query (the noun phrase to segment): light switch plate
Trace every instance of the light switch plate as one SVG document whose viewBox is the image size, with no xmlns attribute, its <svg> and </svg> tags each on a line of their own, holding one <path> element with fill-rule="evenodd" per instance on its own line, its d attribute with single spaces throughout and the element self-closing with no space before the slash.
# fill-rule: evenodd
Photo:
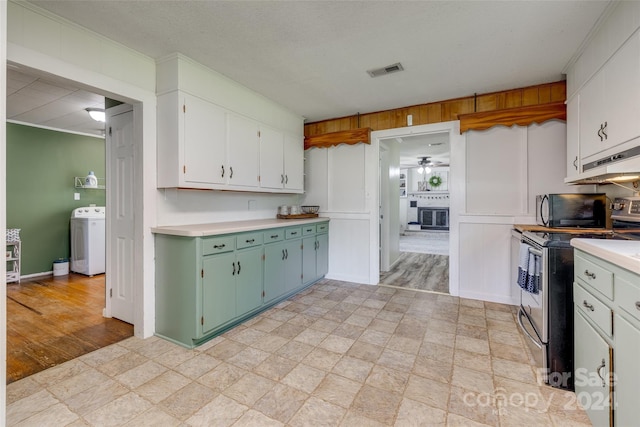
<svg viewBox="0 0 640 427">
<path fill-rule="evenodd" d="M 78 192 L 74 193 L 74 200 L 80 200 L 80 193 L 76 193 Z"/>
</svg>

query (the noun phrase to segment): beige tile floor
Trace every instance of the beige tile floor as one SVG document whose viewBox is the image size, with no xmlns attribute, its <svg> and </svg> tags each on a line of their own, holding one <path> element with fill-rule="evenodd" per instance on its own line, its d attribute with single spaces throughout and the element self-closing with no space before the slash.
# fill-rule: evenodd
<svg viewBox="0 0 640 427">
<path fill-rule="evenodd" d="M 155 337 L 144 340 L 131 338 L 8 385 L 7 426 L 26 426 L 393 426 L 445 425 L 450 426 L 581 426 L 590 424 L 583 411 L 576 408 L 574 394 L 538 385 L 511 307 L 442 295 L 324 280 L 301 293 L 192 351 Z"/>
</svg>

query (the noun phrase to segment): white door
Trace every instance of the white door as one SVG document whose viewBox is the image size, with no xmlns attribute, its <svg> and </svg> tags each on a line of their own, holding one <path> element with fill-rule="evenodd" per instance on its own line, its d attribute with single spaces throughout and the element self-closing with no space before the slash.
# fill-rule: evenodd
<svg viewBox="0 0 640 427">
<path fill-rule="evenodd" d="M 132 106 L 124 104 L 107 110 L 106 136 L 107 203 L 107 243 L 106 298 L 107 304 L 106 315 L 130 323 L 134 322 L 133 310 L 134 304 L 134 266 L 136 262 L 134 248 L 134 212 L 133 193 L 135 154 L 134 140 L 133 111 Z"/>
<path fill-rule="evenodd" d="M 227 116 L 227 135 L 228 153 L 227 151 L 229 169 L 228 184 L 235 186 L 258 187 L 259 161 L 259 129 L 257 123 L 246 118 L 229 113 Z"/>
<path fill-rule="evenodd" d="M 303 137 L 289 135 L 285 134 L 284 139 L 284 157 L 285 179 L 285 188 L 291 190 L 296 190 L 300 191 L 304 190 L 304 146 Z"/>
<path fill-rule="evenodd" d="M 283 150 L 284 136 L 281 132 L 265 127 L 261 127 L 260 132 L 260 184 L 262 188 L 282 189 L 284 186 L 284 164 L 283 166 L 284 157 Z"/>
</svg>

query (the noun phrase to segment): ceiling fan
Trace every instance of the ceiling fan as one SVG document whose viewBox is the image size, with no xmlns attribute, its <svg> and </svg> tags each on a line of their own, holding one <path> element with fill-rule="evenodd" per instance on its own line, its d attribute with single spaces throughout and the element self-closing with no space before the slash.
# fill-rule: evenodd
<svg viewBox="0 0 640 427">
<path fill-rule="evenodd" d="M 419 161 L 418 162 L 419 167 L 418 169 L 418 173 L 422 174 L 423 173 L 430 173 L 432 167 L 438 166 L 442 164 L 442 162 L 436 161 L 431 160 L 431 158 L 427 156 L 423 156 L 425 157 L 418 157 Z"/>
</svg>

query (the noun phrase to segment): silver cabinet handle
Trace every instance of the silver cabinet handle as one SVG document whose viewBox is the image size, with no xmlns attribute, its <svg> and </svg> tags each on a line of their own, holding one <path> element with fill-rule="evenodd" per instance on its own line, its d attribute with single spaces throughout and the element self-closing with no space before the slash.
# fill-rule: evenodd
<svg viewBox="0 0 640 427">
<path fill-rule="evenodd" d="M 596 277 L 595 273 L 591 272 L 590 272 L 587 270 L 585 270 L 584 273 L 584 275 L 592 279 L 596 279 Z"/>
<path fill-rule="evenodd" d="M 593 305 L 588 303 L 585 299 L 583 302 L 583 306 L 587 308 L 588 309 L 593 312 L 595 310 Z"/>
<path fill-rule="evenodd" d="M 606 382 L 604 377 L 601 375 L 600 371 L 606 367 L 605 359 L 603 357 L 601 364 L 597 367 L 596 371 L 598 376 L 602 381 L 602 386 L 604 387 L 606 386 Z"/>
<path fill-rule="evenodd" d="M 577 163 L 578 158 L 576 155 L 574 162 L 573 160 L 573 165 L 577 172 L 578 168 Z"/>
</svg>

